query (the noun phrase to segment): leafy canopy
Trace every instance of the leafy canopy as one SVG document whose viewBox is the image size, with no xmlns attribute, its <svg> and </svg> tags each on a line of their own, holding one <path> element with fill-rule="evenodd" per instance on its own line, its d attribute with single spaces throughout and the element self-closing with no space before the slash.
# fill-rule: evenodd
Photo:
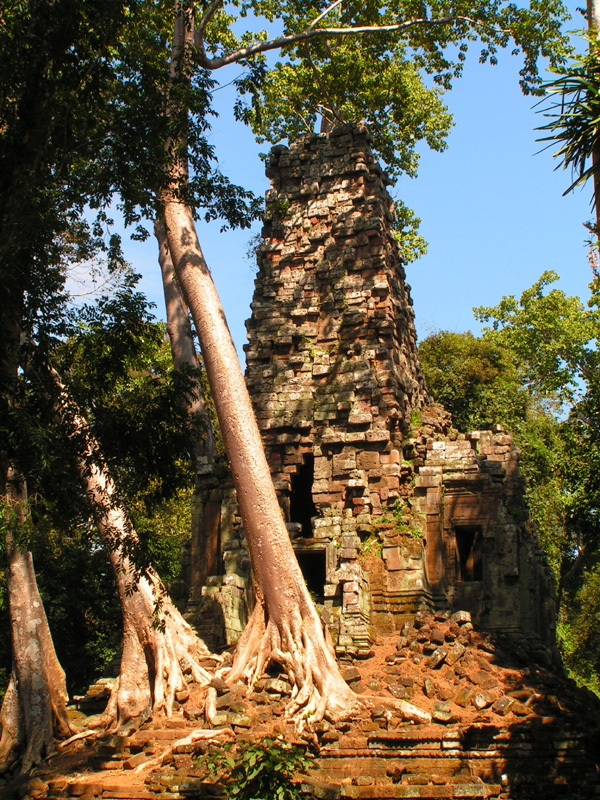
<svg viewBox="0 0 600 800">
<path fill-rule="evenodd" d="M 235 109 L 239 117 L 250 124 L 259 138 L 273 143 L 314 129 L 320 115 L 329 125 L 341 121 L 364 121 L 371 126 L 375 148 L 393 174 L 415 174 L 417 161 L 416 144 L 423 139 L 434 149 L 443 149 L 451 120 L 440 98 L 440 89 L 450 89 L 453 78 L 460 77 L 470 43 L 479 42 L 481 62 L 497 63 L 499 49 L 511 47 L 513 53 L 522 55 L 521 84 L 524 93 L 542 93 L 537 64 L 540 57 L 547 58 L 554 67 L 563 62 L 569 48 L 560 26 L 569 17 L 561 0 L 532 1 L 526 9 L 500 0 L 437 0 L 427 3 L 415 0 L 360 3 L 353 2 L 241 1 L 222 6 L 214 1 L 199 22 L 196 37 L 199 62 L 211 71 L 235 62 L 244 66 L 247 72 L 236 81 L 241 97 Z M 258 27 L 263 20 L 267 27 L 256 34 L 240 20 L 248 17 Z M 274 49 L 283 57 L 270 68 L 264 54 Z"/>
<path fill-rule="evenodd" d="M 560 289 L 545 290 L 559 278 L 554 271 L 546 271 L 534 285 L 522 293 L 519 301 L 513 296 L 504 297 L 496 307 L 479 307 L 474 310 L 477 320 L 491 324 L 486 329 L 488 338 L 511 353 L 521 374 L 521 380 L 531 393 L 546 397 L 554 396 L 562 402 L 570 404 L 576 399 L 582 380 L 586 379 L 595 362 L 595 345 L 600 317 L 593 297 L 591 307 L 587 310 L 579 298 L 566 296 Z"/>
</svg>

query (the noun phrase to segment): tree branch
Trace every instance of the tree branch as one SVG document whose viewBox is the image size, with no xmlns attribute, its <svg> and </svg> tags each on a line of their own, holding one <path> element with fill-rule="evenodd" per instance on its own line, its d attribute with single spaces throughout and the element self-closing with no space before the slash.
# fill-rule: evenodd
<svg viewBox="0 0 600 800">
<path fill-rule="evenodd" d="M 200 35 L 202 35 L 208 23 L 218 8 L 222 3 L 223 0 L 214 0 L 211 4 L 200 22 L 198 26 L 197 31 Z"/>
<path fill-rule="evenodd" d="M 313 30 L 316 25 L 326 16 L 344 1 L 342 0 L 335 0 L 335 2 L 326 9 L 311 23 L 307 29 L 309 31 Z"/>
<path fill-rule="evenodd" d="M 387 33 L 398 32 L 416 26 L 428 26 L 444 24 L 450 24 L 461 20 L 475 26 L 476 21 L 466 16 L 448 16 L 437 19 L 431 19 L 419 18 L 395 24 L 385 25 L 338 27 L 320 28 L 316 29 L 310 27 L 299 33 L 287 35 L 263 42 L 259 42 L 239 49 L 225 56 L 210 59 L 206 57 L 204 49 L 200 46 L 200 58 L 202 66 L 210 70 L 215 70 L 250 57 L 257 54 L 282 48 L 320 36 L 339 36 L 356 35 L 368 33 Z M 332 5 L 327 11 L 332 10 Z"/>
<path fill-rule="evenodd" d="M 333 118 L 339 122 L 343 122 L 343 121 L 330 97 L 328 92 L 322 81 L 318 70 L 311 57 L 309 43 L 307 40 L 304 44 L 307 60 L 312 70 L 318 85 L 324 97 L 328 99 L 331 105 L 331 109 L 330 110 Z M 337 0 L 337 2 L 342 2 L 342 0 Z M 322 108 L 326 108 L 323 104 Z"/>
<path fill-rule="evenodd" d="M 218 8 L 222 4 L 223 0 L 212 0 L 210 5 L 199 24 L 194 33 L 194 44 L 200 52 L 202 60 L 205 60 L 204 33 L 206 27 L 209 22 Z"/>
</svg>

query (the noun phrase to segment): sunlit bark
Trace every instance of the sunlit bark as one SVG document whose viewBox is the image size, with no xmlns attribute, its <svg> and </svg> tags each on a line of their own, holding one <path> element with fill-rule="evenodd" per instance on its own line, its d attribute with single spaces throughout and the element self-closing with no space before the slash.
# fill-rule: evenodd
<svg viewBox="0 0 600 800">
<path fill-rule="evenodd" d="M 13 666 L 9 685 L 0 712 L 2 735 L 0 739 L 0 770 L 9 766 L 14 759 L 22 753 L 20 770 L 27 771 L 54 750 L 54 737 L 65 738 L 73 732 L 67 714 L 68 699 L 65 676 L 56 656 L 47 620 L 36 582 L 32 556 L 24 547 L 28 518 L 25 481 L 18 471 L 10 466 L 6 472 L 4 513 L 7 533 L 6 548 L 8 564 L 7 579 L 9 612 L 11 627 Z"/>
<path fill-rule="evenodd" d="M 128 720 L 151 711 L 171 715 L 177 692 L 187 688 L 185 674 L 189 672 L 192 680 L 200 684 L 208 682 L 211 676 L 200 662 L 205 658 L 216 664 L 220 660 L 212 655 L 172 603 L 158 575 L 150 568 L 140 575 L 130 554 L 139 548 L 139 541 L 112 478 L 102 463 L 100 449 L 85 419 L 54 372 L 54 381 L 60 389 L 58 412 L 63 423 L 82 449 L 79 459 L 79 465 L 96 524 L 114 570 L 123 617 L 123 649 L 119 676 L 113 688 L 107 709 L 99 724 L 110 729 L 117 729 Z"/>
</svg>

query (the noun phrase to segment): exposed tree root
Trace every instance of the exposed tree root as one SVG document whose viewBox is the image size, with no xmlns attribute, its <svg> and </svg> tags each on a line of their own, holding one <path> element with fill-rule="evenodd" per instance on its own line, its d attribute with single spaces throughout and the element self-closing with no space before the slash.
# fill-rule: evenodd
<svg viewBox="0 0 600 800">
<path fill-rule="evenodd" d="M 153 767 L 161 765 L 164 758 L 174 752 L 178 747 L 189 745 L 202 740 L 210 740 L 218 738 L 233 738 L 234 734 L 231 728 L 221 728 L 219 729 L 197 729 L 187 736 L 176 741 L 157 756 L 149 761 L 143 763 L 134 769 L 134 773 L 138 773 L 143 772 Z"/>
<path fill-rule="evenodd" d="M 383 706 L 395 712 L 403 721 L 412 721 L 416 723 L 427 724 L 432 721 L 431 714 L 404 700 L 376 695 L 360 695 L 358 698 L 358 705 L 366 709 L 371 709 L 376 706 Z"/>
<path fill-rule="evenodd" d="M 212 658 L 217 663 L 221 658 L 211 654 L 169 599 L 157 575 L 152 572 L 138 580 L 137 586 L 131 583 L 131 569 L 120 562 L 115 565 L 124 620 L 124 634 L 120 673 L 113 687 L 106 710 L 97 724 L 109 730 L 116 730 L 129 720 L 150 711 L 171 716 L 176 693 L 187 688 L 186 673 L 200 686 L 210 682 L 212 675 L 200 663 L 201 659 Z M 160 615 L 155 614 L 160 597 Z M 111 560 L 118 559 L 118 553 L 112 553 Z"/>
<path fill-rule="evenodd" d="M 271 661 L 280 665 L 285 672 L 292 688 L 291 698 L 285 712 L 286 717 L 293 720 L 298 731 L 325 718 L 337 722 L 350 716 L 358 709 L 359 699 L 340 676 L 332 649 L 325 641 L 321 623 L 312 604 L 303 606 L 304 615 L 299 604 L 289 612 L 279 625 L 272 619 L 265 619 L 264 605 L 261 600 L 256 606 L 237 649 L 233 666 L 225 678 L 229 684 L 241 679 L 247 682 L 250 693 L 257 680 L 261 678 Z"/>
<path fill-rule="evenodd" d="M 92 730 L 85 730 L 78 733 L 65 740 L 58 743 L 58 748 L 62 750 L 66 748 L 75 742 L 81 740 L 89 738 L 97 735 L 96 731 Z"/>
<path fill-rule="evenodd" d="M 4 698 L 0 715 L 0 723 L 2 730 L 0 741 L 0 773 L 6 771 L 16 760 L 24 742 L 25 736 L 19 704 L 14 673 L 12 673 Z"/>
<path fill-rule="evenodd" d="M 328 672 L 328 659 L 320 657 L 315 647 L 310 625 L 303 621 L 297 621 L 293 631 L 287 621 L 279 628 L 271 620 L 265 621 L 264 603 L 258 602 L 238 646 L 233 666 L 224 676 L 229 684 L 241 679 L 248 683 L 250 693 L 256 682 L 261 678 L 271 661 L 280 665 L 285 671 L 292 686 L 291 700 L 286 709 L 286 717 L 294 720 L 298 730 L 326 718 L 334 722 L 350 717 L 360 708 L 370 709 L 376 705 L 382 705 L 390 709 L 403 720 L 425 723 L 431 722 L 431 716 L 416 706 L 403 700 L 387 697 L 356 695 L 341 678 L 337 669 Z M 211 719 L 211 698 L 209 693 L 205 706 L 207 719 Z M 329 645 L 328 649 L 333 659 L 333 649 Z"/>
</svg>

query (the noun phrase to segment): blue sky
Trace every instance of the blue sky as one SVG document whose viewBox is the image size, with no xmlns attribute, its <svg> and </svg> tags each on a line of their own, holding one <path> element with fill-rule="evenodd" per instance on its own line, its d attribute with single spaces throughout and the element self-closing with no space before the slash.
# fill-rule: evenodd
<svg viewBox="0 0 600 800">
<path fill-rule="evenodd" d="M 445 98 L 455 122 L 446 151 L 440 154 L 423 148 L 418 178 L 402 178 L 391 191 L 416 211 L 422 220 L 421 231 L 429 243 L 428 254 L 406 268 L 414 304 L 418 334 L 421 339 L 436 330 L 478 330 L 472 314 L 472 306 L 496 304 L 504 294 L 518 294 L 529 286 L 547 269 L 554 269 L 561 277 L 560 287 L 585 299 L 591 275 L 587 259 L 583 222 L 590 218 L 590 188 L 562 197 L 569 182 L 569 172 L 556 171 L 551 149 L 541 153 L 535 128 L 544 122 L 533 106 L 537 99 L 523 96 L 518 85 L 519 60 L 501 51 L 499 66 L 478 65 L 476 48 L 472 48 L 464 74 Z M 198 233 L 240 355 L 245 338 L 244 320 L 249 316 L 255 270 L 246 255 L 252 231 L 220 231 L 219 224 L 198 224 Z M 268 187 L 259 153 L 267 148 L 256 144 L 249 129 L 232 119 L 232 87 L 226 87 L 214 94 L 220 116 L 214 121 L 211 136 L 224 174 L 261 195 Z M 143 274 L 142 288 L 157 305 L 156 316 L 165 315 L 155 245 L 152 239 L 143 244 L 127 244 L 127 253 L 136 270 Z M 583 26 L 581 17 L 575 13 L 576 2 L 568 2 L 574 17 L 569 29 Z M 218 75 L 224 85 L 240 71 L 238 66 Z"/>
</svg>

